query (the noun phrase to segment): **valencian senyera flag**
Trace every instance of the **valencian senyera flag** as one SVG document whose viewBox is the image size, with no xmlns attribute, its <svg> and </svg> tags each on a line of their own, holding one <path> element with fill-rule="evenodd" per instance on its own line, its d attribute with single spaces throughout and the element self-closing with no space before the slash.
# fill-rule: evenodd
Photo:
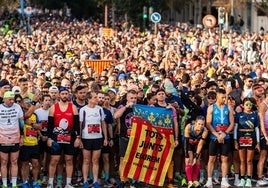
<svg viewBox="0 0 268 188">
<path fill-rule="evenodd" d="M 172 115 L 172 109 L 147 106 L 143 105 L 134 105 L 133 108 L 132 128 L 126 153 L 123 160 L 122 172 L 124 177 L 135 179 L 135 180 L 157 186 L 163 186 L 168 168 L 172 159 L 174 148 L 173 124 Z"/>
</svg>

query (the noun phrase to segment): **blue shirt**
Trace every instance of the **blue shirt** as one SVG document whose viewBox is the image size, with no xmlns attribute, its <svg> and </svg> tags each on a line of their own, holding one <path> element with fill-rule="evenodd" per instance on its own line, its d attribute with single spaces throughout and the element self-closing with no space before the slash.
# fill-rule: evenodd
<svg viewBox="0 0 268 188">
<path fill-rule="evenodd" d="M 255 128 L 260 126 L 259 118 L 257 112 L 253 112 L 249 114 L 244 112 L 239 112 L 241 113 L 237 113 L 235 117 L 235 123 L 239 124 L 238 125 L 237 130 L 237 134 L 238 138 L 245 135 L 244 134 L 244 133 L 239 131 L 239 129 L 254 129 L 254 131 L 249 133 L 251 133 L 251 136 L 254 136 L 255 134 Z"/>
<path fill-rule="evenodd" d="M 229 109 L 227 105 L 226 104 L 221 108 L 219 108 L 215 103 L 213 104 L 212 105 L 212 126 L 216 131 L 216 126 L 218 125 L 222 125 L 229 126 L 230 123 L 229 118 Z M 210 137 L 212 139 L 217 139 L 215 135 L 211 134 Z M 227 134 L 225 138 L 225 139 L 229 139 L 231 137 Z"/>
<path fill-rule="evenodd" d="M 110 110 L 109 110 L 105 108 L 103 108 L 105 116 L 105 119 L 104 119 L 107 124 L 108 125 L 112 125 L 114 122 L 113 116 Z"/>
</svg>

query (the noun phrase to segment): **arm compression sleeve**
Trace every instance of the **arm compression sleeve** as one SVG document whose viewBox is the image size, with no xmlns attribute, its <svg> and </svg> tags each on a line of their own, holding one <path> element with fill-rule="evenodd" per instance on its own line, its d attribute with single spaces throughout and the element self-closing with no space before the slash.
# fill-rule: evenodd
<svg viewBox="0 0 268 188">
<path fill-rule="evenodd" d="M 238 125 L 239 124 L 235 123 L 234 132 L 234 140 L 238 139 L 237 138 L 237 133 Z"/>
<path fill-rule="evenodd" d="M 260 134 L 259 127 L 255 127 L 256 137 L 258 144 L 260 141 Z"/>
<path fill-rule="evenodd" d="M 19 121 L 20 130 L 20 134 L 23 135 L 24 131 L 24 121 L 25 120 L 21 119 Z"/>
<path fill-rule="evenodd" d="M 75 136 L 80 136 L 80 128 L 79 115 L 74 115 L 73 122 L 75 134 Z"/>
<path fill-rule="evenodd" d="M 52 138 L 54 126 L 54 117 L 53 116 L 49 116 L 48 119 L 48 138 Z"/>
</svg>

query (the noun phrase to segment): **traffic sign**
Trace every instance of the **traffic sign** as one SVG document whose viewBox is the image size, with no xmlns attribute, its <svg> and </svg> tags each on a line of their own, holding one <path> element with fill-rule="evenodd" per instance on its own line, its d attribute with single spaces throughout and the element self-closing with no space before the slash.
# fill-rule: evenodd
<svg viewBox="0 0 268 188">
<path fill-rule="evenodd" d="M 159 23 L 161 20 L 161 15 L 157 12 L 153 12 L 155 13 L 152 13 L 151 17 L 151 21 L 155 23 Z"/>
<path fill-rule="evenodd" d="M 26 7 L 24 11 L 27 16 L 30 16 L 32 13 L 32 7 Z"/>
<path fill-rule="evenodd" d="M 203 19 L 202 22 L 205 27 L 210 29 L 211 28 L 212 28 L 216 26 L 216 20 L 215 16 L 208 14 L 210 15 L 206 15 Z"/>
</svg>

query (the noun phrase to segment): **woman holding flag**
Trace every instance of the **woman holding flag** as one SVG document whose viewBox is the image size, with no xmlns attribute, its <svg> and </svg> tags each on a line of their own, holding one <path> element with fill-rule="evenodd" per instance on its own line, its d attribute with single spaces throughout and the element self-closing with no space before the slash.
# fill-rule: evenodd
<svg viewBox="0 0 268 188">
<path fill-rule="evenodd" d="M 205 126 L 205 120 L 204 116 L 197 116 L 196 120 L 195 120 L 194 124 L 188 124 L 185 128 L 185 137 L 184 141 L 185 157 L 185 169 L 186 175 L 188 182 L 188 188 L 196 187 L 200 187 L 201 185 L 198 180 L 200 168 L 200 154 L 202 149 L 205 142 L 205 140 L 208 134 L 208 131 Z"/>
</svg>

